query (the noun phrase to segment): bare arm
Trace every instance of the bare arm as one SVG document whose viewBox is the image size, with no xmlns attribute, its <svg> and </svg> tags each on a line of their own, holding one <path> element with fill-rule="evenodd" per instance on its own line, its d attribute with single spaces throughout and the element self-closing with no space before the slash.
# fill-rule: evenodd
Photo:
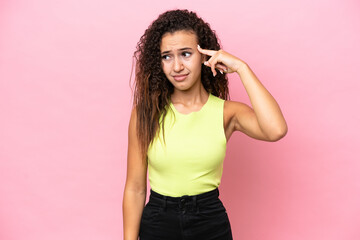
<svg viewBox="0 0 360 240">
<path fill-rule="evenodd" d="M 230 135 L 235 130 L 243 132 L 251 137 L 267 141 L 277 141 L 287 134 L 287 125 L 279 106 L 273 97 L 262 84 L 247 64 L 238 58 L 222 50 L 217 51 L 202 49 L 199 46 L 198 50 L 202 53 L 212 57 L 206 62 L 204 64 L 212 69 L 214 76 L 217 74 L 215 68 L 222 72 L 229 72 L 227 73 L 237 72 L 246 90 L 251 102 L 253 108 L 250 107 L 243 103 L 228 101 L 225 102 L 224 112 L 230 120 L 229 129 L 225 129 Z"/>
<path fill-rule="evenodd" d="M 253 108 L 251 108 L 245 104 L 236 102 L 230 102 L 228 103 L 231 115 L 233 116 L 234 125 L 234 130 L 240 131 L 254 138 L 267 141 L 277 141 L 286 135 L 287 131 L 287 125 L 280 108 L 276 101 L 261 83 L 248 65 L 242 62 L 237 72 L 248 94 Z"/>
<path fill-rule="evenodd" d="M 141 217 L 145 202 L 146 196 L 146 186 L 147 166 L 147 162 L 141 157 L 141 153 L 139 144 L 138 139 L 136 133 L 136 113 L 133 108 L 132 112 L 129 125 L 128 138 L 128 145 L 127 168 L 127 175 L 124 193 L 123 198 L 123 220 L 124 240 L 136 240 L 138 239 L 140 223 Z"/>
</svg>

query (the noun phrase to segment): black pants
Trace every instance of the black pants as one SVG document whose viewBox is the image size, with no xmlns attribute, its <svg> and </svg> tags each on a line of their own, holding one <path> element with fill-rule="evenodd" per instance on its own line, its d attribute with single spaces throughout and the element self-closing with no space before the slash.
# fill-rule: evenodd
<svg viewBox="0 0 360 240">
<path fill-rule="evenodd" d="M 170 197 L 161 195 L 151 190 L 150 198 L 143 211 L 140 226 L 140 240 L 228 240 L 232 240 L 232 233 L 227 213 L 219 197 L 219 192 L 217 188 L 212 191 L 197 195 L 192 196 Z"/>
</svg>

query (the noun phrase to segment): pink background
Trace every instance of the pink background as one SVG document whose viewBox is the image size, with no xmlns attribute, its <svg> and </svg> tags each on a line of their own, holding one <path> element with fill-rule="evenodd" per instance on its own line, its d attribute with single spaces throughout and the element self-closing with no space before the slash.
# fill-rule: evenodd
<svg viewBox="0 0 360 240">
<path fill-rule="evenodd" d="M 290 1 L 284 0 L 262 1 L 247 0 L 197 1 L 142 1 L 134 0 L 130 2 L 90 0 L 76 1 L 17 0 L 0 2 L 0 240 L 53 240 L 62 239 L 113 240 L 122 239 L 122 197 L 126 173 L 127 131 L 132 99 L 129 83 L 133 53 L 137 42 L 149 24 L 163 11 L 176 8 L 189 8 L 209 22 L 219 35 L 223 48 L 247 62 L 262 82 L 278 101 L 289 125 L 287 137 L 275 143 L 257 141 L 236 132 L 228 144 L 223 179 L 220 189 L 221 196 L 228 211 L 235 239 L 260 240 L 355 240 L 360 239 L 360 196 L 359 129 L 360 5 L 357 0 L 304 0 Z M 250 103 L 237 75 L 230 75 L 231 99 Z"/>
</svg>

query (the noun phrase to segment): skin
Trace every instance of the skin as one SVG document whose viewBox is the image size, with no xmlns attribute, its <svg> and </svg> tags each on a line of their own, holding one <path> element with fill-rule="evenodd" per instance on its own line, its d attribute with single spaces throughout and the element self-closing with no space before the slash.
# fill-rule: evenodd
<svg viewBox="0 0 360 240">
<path fill-rule="evenodd" d="M 240 102 L 230 101 L 225 101 L 224 106 L 224 132 L 228 141 L 234 131 L 240 131 L 253 138 L 266 141 L 277 141 L 286 135 L 287 131 L 287 124 L 276 101 L 259 80 L 247 64 L 242 60 L 222 50 L 216 51 L 212 50 L 202 49 L 198 46 L 197 37 L 192 31 L 178 31 L 174 33 L 167 33 L 163 35 L 160 47 L 162 58 L 162 69 L 169 80 L 174 86 L 174 92 L 171 96 L 171 100 L 177 111 L 183 114 L 188 114 L 195 111 L 199 111 L 206 102 L 209 95 L 201 83 L 201 64 L 204 64 L 212 69 L 213 74 L 217 75 L 216 68 L 221 72 L 234 73 L 238 74 L 246 90 L 251 102 L 252 107 Z M 124 240 L 133 240 L 138 239 L 139 228 L 141 217 L 145 202 L 146 196 L 147 162 L 141 157 L 139 142 L 136 135 L 136 114 L 135 109 L 132 110 L 129 126 L 129 131 L 127 169 L 127 176 L 124 194 L 123 206 L 124 224 Z M 205 62 L 205 55 L 210 56 L 209 60 Z"/>
<path fill-rule="evenodd" d="M 208 98 L 208 94 L 201 82 L 201 66 L 205 61 L 205 57 L 197 49 L 197 39 L 194 33 L 187 31 L 180 31 L 173 33 L 165 33 L 160 44 L 160 48 L 162 59 L 162 69 L 169 80 L 174 86 L 174 92 L 171 97 L 171 101 L 178 111 L 185 114 L 195 111 L 199 111 L 206 102 Z M 175 76 L 179 75 L 187 75 L 186 79 L 182 81 L 176 81 Z"/>
</svg>

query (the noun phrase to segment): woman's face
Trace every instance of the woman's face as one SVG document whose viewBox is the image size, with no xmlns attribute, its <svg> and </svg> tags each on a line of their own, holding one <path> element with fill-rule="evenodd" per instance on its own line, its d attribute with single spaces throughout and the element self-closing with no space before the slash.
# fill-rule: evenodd
<svg viewBox="0 0 360 240">
<path fill-rule="evenodd" d="M 201 53 L 197 49 L 197 45 L 198 43 L 196 34 L 190 31 L 183 30 L 172 33 L 165 33 L 162 38 L 160 45 L 160 48 L 162 60 L 162 69 L 169 81 L 173 84 L 175 88 L 179 90 L 184 91 L 191 89 L 195 84 L 201 84 L 201 66 L 203 62 L 203 58 Z"/>
</svg>

